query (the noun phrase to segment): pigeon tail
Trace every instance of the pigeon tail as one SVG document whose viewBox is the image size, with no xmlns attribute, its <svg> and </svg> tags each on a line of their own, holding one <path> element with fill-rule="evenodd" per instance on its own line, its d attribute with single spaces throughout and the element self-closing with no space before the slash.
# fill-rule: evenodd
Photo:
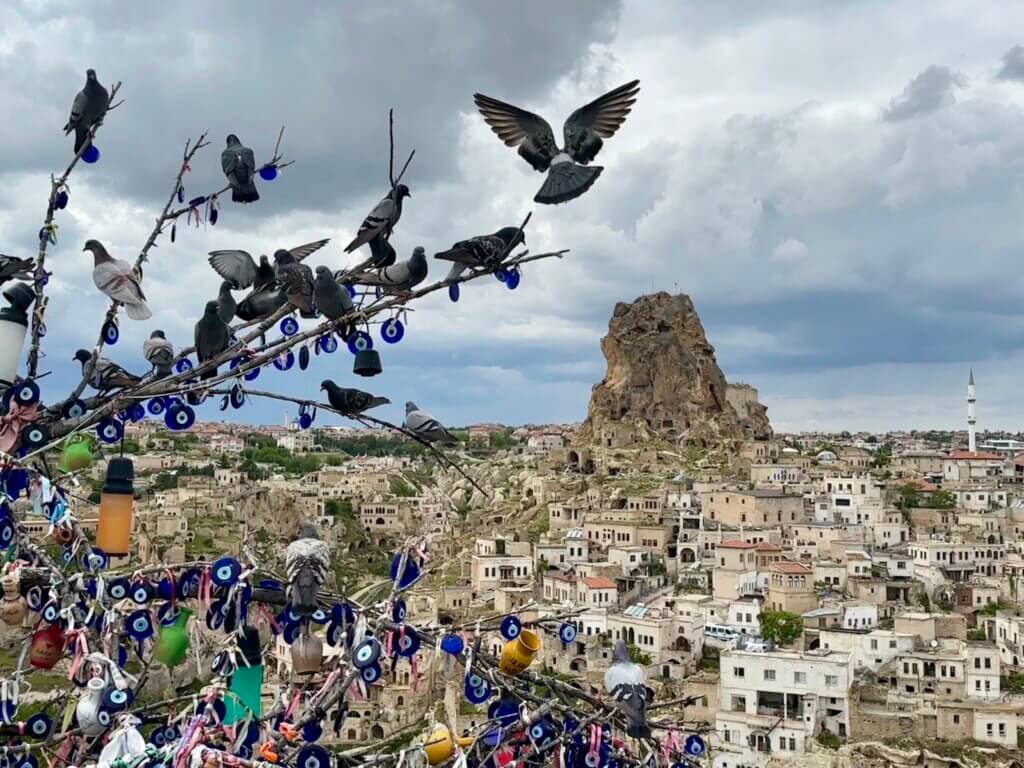
<svg viewBox="0 0 1024 768">
<path fill-rule="evenodd" d="M 567 202 L 585 193 L 596 181 L 603 170 L 603 166 L 585 166 L 569 161 L 565 161 L 552 164 L 544 184 L 534 197 L 534 201 L 541 204 L 558 204 Z"/>
<path fill-rule="evenodd" d="M 294 613 L 300 616 L 307 616 L 312 614 L 317 608 L 319 585 L 314 575 L 310 569 L 304 567 L 298 574 L 291 590 L 291 606 Z"/>
<path fill-rule="evenodd" d="M 74 147 L 74 152 L 77 154 L 86 143 L 89 131 L 85 126 L 79 125 L 74 128 L 76 135 Z"/>
<path fill-rule="evenodd" d="M 247 185 L 243 185 L 239 187 L 232 188 L 232 201 L 239 203 L 251 203 L 259 200 L 259 194 L 253 182 L 251 180 Z"/>
<path fill-rule="evenodd" d="M 133 320 L 147 320 L 152 317 L 152 313 L 147 304 L 143 302 L 144 303 L 133 303 L 124 305 L 128 317 Z"/>
<path fill-rule="evenodd" d="M 634 723 L 630 722 L 627 726 L 626 732 L 628 736 L 637 739 L 649 738 L 651 735 L 651 731 L 649 727 L 646 723 Z"/>
<path fill-rule="evenodd" d="M 384 405 L 390 404 L 391 402 L 388 398 L 379 396 L 375 396 L 371 398 L 370 404 L 366 406 L 365 410 L 378 407 Z"/>
</svg>

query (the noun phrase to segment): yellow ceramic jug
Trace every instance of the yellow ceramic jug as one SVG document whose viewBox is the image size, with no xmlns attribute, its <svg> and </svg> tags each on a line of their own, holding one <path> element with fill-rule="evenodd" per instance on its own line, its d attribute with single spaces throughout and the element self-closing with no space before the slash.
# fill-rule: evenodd
<svg viewBox="0 0 1024 768">
<path fill-rule="evenodd" d="M 512 675 L 518 675 L 527 668 L 541 649 L 541 638 L 537 633 L 523 628 L 518 637 L 507 642 L 503 648 L 499 664 L 500 671 Z"/>
</svg>

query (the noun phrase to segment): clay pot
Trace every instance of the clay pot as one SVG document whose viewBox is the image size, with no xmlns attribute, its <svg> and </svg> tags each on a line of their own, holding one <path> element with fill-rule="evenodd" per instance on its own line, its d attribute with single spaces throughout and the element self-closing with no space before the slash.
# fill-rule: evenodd
<svg viewBox="0 0 1024 768">
<path fill-rule="evenodd" d="M 518 675 L 527 668 L 541 649 L 541 639 L 539 635 L 531 630 L 523 629 L 518 637 L 507 642 L 503 648 L 499 664 L 500 671 L 512 675 Z"/>
<path fill-rule="evenodd" d="M 20 626 L 24 619 L 27 613 L 27 604 L 23 597 L 19 597 L 12 599 L 5 597 L 0 603 L 0 619 L 9 626 Z"/>
<path fill-rule="evenodd" d="M 63 630 L 59 624 L 51 624 L 36 631 L 33 635 L 30 647 L 29 658 L 31 665 L 38 669 L 52 669 L 64 655 L 65 638 Z"/>
</svg>

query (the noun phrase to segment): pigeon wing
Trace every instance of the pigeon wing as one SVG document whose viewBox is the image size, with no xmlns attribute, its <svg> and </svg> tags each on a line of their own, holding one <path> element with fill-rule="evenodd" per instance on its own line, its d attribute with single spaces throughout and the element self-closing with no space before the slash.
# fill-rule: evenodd
<svg viewBox="0 0 1024 768">
<path fill-rule="evenodd" d="M 289 251 L 295 260 L 301 262 L 310 255 L 325 246 L 329 241 L 329 239 L 323 239 L 309 243 L 290 249 Z"/>
<path fill-rule="evenodd" d="M 95 266 L 93 272 L 94 284 L 108 297 L 120 303 L 128 305 L 146 302 L 146 298 L 132 269 L 131 265 L 123 260 L 112 259 Z"/>
<path fill-rule="evenodd" d="M 231 181 L 235 181 L 238 177 L 237 171 L 239 167 L 241 158 L 238 152 L 233 148 L 229 147 L 222 151 L 222 169 L 225 174 Z"/>
<path fill-rule="evenodd" d="M 217 250 L 209 252 L 209 262 L 211 266 L 223 279 L 231 281 L 239 288 L 251 287 L 256 279 L 258 267 L 250 254 L 243 250 Z"/>
<path fill-rule="evenodd" d="M 537 114 L 479 93 L 474 95 L 474 101 L 481 114 L 494 133 L 509 147 L 520 147 L 519 153 L 538 171 L 546 170 L 558 152 L 553 132 L 548 122 Z"/>
<path fill-rule="evenodd" d="M 587 142 L 588 134 L 592 132 L 601 138 L 611 138 L 624 122 L 634 103 L 639 92 L 639 80 L 633 80 L 603 95 L 586 105 L 574 111 L 565 122 L 563 130 L 566 150 L 574 160 L 585 163 L 593 159 L 600 147 L 600 142 Z"/>
<path fill-rule="evenodd" d="M 78 125 L 87 106 L 88 98 L 84 88 L 75 95 L 68 121 L 65 127 L 65 133 L 68 133 Z"/>
<path fill-rule="evenodd" d="M 394 223 L 397 211 L 396 204 L 389 195 L 380 201 L 366 217 L 361 224 L 356 237 L 346 248 L 346 252 L 351 252 L 388 230 Z"/>
<path fill-rule="evenodd" d="M 250 148 L 244 147 L 238 151 L 237 172 L 237 176 L 243 181 L 247 183 L 252 180 L 255 172 L 255 160 L 253 151 Z"/>
<path fill-rule="evenodd" d="M 173 346 L 169 340 L 157 338 L 152 338 L 144 341 L 144 356 L 147 361 L 154 364 L 169 364 L 173 358 Z"/>
</svg>

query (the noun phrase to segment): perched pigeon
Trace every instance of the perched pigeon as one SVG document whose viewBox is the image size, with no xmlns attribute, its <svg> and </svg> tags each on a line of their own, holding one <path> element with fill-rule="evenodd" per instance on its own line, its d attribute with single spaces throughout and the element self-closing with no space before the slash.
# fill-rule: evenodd
<svg viewBox="0 0 1024 768">
<path fill-rule="evenodd" d="M 224 281 L 221 286 L 217 300 L 221 319 L 226 323 L 230 323 L 234 318 L 237 308 L 237 304 L 232 294 L 233 284 L 229 281 Z"/>
<path fill-rule="evenodd" d="M 308 523 L 302 525 L 297 538 L 290 543 L 286 550 L 286 570 L 288 581 L 287 593 L 292 612 L 299 616 L 308 616 L 317 609 L 319 592 L 331 567 L 331 556 L 330 549 L 326 543 L 319 539 L 316 529 Z"/>
<path fill-rule="evenodd" d="M 144 343 L 144 357 L 152 366 L 156 378 L 162 378 L 171 374 L 172 370 L 171 366 L 174 358 L 174 349 L 172 343 L 166 339 L 165 333 L 161 330 L 155 330 Z"/>
<path fill-rule="evenodd" d="M 195 346 L 198 360 L 201 365 L 223 353 L 231 345 L 231 330 L 221 318 L 219 305 L 217 301 L 208 301 L 203 316 L 195 325 Z M 214 368 L 200 376 L 204 380 L 214 378 L 218 371 Z"/>
<path fill-rule="evenodd" d="M 21 258 L 0 254 L 0 285 L 11 280 L 28 280 L 32 275 L 34 267 L 34 261 L 30 258 Z"/>
<path fill-rule="evenodd" d="M 151 317 L 152 313 L 146 302 L 146 297 L 141 288 L 139 278 L 128 262 L 111 257 L 103 245 L 98 240 L 90 239 L 85 244 L 83 251 L 91 251 L 94 259 L 93 279 L 96 286 L 108 297 L 124 306 L 128 317 L 134 320 L 145 320 Z"/>
<path fill-rule="evenodd" d="M 223 170 L 231 187 L 233 202 L 248 203 L 258 201 L 259 195 L 253 179 L 256 169 L 253 151 L 242 144 L 236 135 L 232 134 L 227 136 L 226 145 L 221 157 Z"/>
<path fill-rule="evenodd" d="M 210 264 L 222 277 L 240 287 L 254 286 L 254 290 L 237 304 L 236 316 L 243 320 L 248 321 L 265 318 L 287 303 L 288 299 L 278 284 L 275 267 L 270 263 L 266 256 L 262 256 L 259 267 L 247 252 L 238 250 L 232 251 L 215 251 L 210 253 Z M 292 248 L 287 252 L 297 261 L 301 261 L 328 243 L 328 238 Z"/>
<path fill-rule="evenodd" d="M 430 443 L 438 442 L 449 445 L 457 444 L 457 439 L 449 433 L 447 429 L 437 420 L 428 413 L 419 409 L 414 402 L 408 401 L 406 405 L 405 427 L 418 437 Z"/>
<path fill-rule="evenodd" d="M 455 262 L 445 280 L 457 279 L 465 269 L 472 267 L 495 267 L 519 244 L 525 244 L 525 237 L 518 227 L 504 227 L 492 234 L 473 237 L 467 240 L 457 242 L 448 250 L 435 254 L 435 258 Z"/>
<path fill-rule="evenodd" d="M 330 380 L 324 380 L 321 385 L 321 390 L 327 390 L 329 404 L 342 414 L 348 416 L 356 416 L 366 410 L 391 403 L 388 398 L 376 396 L 354 388 L 342 388 Z"/>
<path fill-rule="evenodd" d="M 406 184 L 399 184 L 390 191 L 388 195 L 381 200 L 367 216 L 361 224 L 356 237 L 345 247 L 345 252 L 352 252 L 367 243 L 379 238 L 387 240 L 402 214 L 403 198 L 412 196 Z"/>
<path fill-rule="evenodd" d="M 588 167 L 603 145 L 603 139 L 613 136 L 629 114 L 639 92 L 639 80 L 634 80 L 615 89 L 573 112 L 564 124 L 564 150 L 558 147 L 550 125 L 538 115 L 482 94 L 474 94 L 474 101 L 485 121 L 508 147 L 519 146 L 518 153 L 538 172 L 548 172 L 547 179 L 533 199 L 540 204 L 556 204 L 572 200 L 587 191 L 604 169 L 600 166 Z"/>
<path fill-rule="evenodd" d="M 212 268 L 224 279 L 232 283 L 234 288 L 238 290 L 252 286 L 258 290 L 273 282 L 275 277 L 275 271 L 267 256 L 262 255 L 258 266 L 250 254 L 243 250 L 217 250 L 209 252 L 209 262 Z"/>
<path fill-rule="evenodd" d="M 274 255 L 276 269 L 277 283 L 285 294 L 289 302 L 298 309 L 303 317 L 314 317 L 313 294 L 314 289 L 313 278 L 313 273 L 310 267 L 297 261 L 288 250 L 280 249 Z"/>
<path fill-rule="evenodd" d="M 377 237 L 369 241 L 369 246 L 371 253 L 371 257 L 365 263 L 366 268 L 382 268 L 394 264 L 397 258 L 395 250 L 388 240 L 381 237 Z"/>
<path fill-rule="evenodd" d="M 425 249 L 421 246 L 417 246 L 408 260 L 384 268 L 375 273 L 371 273 L 353 278 L 353 281 L 359 284 L 377 286 L 396 292 L 408 291 L 420 283 L 426 278 L 428 270 Z"/>
<path fill-rule="evenodd" d="M 109 92 L 98 82 L 95 70 L 88 68 L 86 82 L 83 88 L 75 97 L 68 122 L 64 127 L 65 136 L 75 130 L 75 141 L 74 150 L 76 155 L 85 144 L 90 130 L 102 119 L 109 105 Z"/>
<path fill-rule="evenodd" d="M 618 640 L 613 651 L 613 661 L 606 672 L 604 680 L 606 691 L 624 713 L 628 722 L 627 734 L 634 738 L 644 738 L 650 736 L 650 730 L 645 719 L 650 692 L 646 686 L 646 677 L 643 668 L 632 661 L 624 641 Z"/>
<path fill-rule="evenodd" d="M 236 305 L 236 316 L 242 320 L 247 321 L 262 319 L 268 317 L 281 307 L 287 304 L 288 300 L 284 292 L 278 289 L 275 282 L 265 288 L 253 292 Z"/>
<path fill-rule="evenodd" d="M 97 360 L 90 379 L 88 383 L 99 392 L 106 392 L 116 389 L 122 389 L 136 386 L 142 381 L 141 377 L 131 374 L 117 364 L 101 356 Z M 79 348 L 73 359 L 81 363 L 84 376 L 86 367 L 93 355 L 87 350 Z"/>
<path fill-rule="evenodd" d="M 337 282 L 330 269 L 322 265 L 317 267 L 313 290 L 313 301 L 316 309 L 325 317 L 332 320 L 336 320 L 351 311 L 354 307 L 349 291 Z"/>
</svg>

